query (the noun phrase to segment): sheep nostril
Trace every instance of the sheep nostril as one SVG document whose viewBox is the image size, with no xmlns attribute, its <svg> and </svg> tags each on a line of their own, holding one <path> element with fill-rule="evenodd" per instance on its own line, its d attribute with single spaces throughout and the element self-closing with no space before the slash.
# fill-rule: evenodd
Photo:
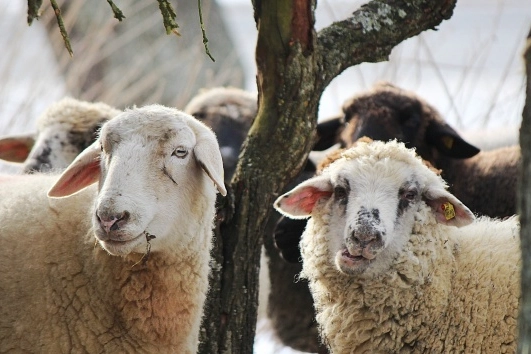
<svg viewBox="0 0 531 354">
<path fill-rule="evenodd" d="M 102 229 L 109 233 L 109 232 L 118 230 L 129 220 L 130 214 L 127 210 L 119 214 L 109 215 L 101 215 L 97 210 L 96 217 Z"/>
<path fill-rule="evenodd" d="M 360 245 L 364 246 L 375 240 L 381 239 L 381 234 L 378 232 L 359 232 L 353 231 L 351 235 L 352 239 L 357 241 Z"/>
</svg>

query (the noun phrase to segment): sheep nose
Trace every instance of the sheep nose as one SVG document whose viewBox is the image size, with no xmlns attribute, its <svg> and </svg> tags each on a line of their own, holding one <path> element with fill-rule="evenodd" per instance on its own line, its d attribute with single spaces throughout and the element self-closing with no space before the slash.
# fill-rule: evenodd
<svg viewBox="0 0 531 354">
<path fill-rule="evenodd" d="M 361 245 L 365 245 L 375 240 L 377 240 L 381 239 L 381 233 L 377 231 L 370 231 L 364 230 L 362 231 L 354 231 L 352 234 L 352 238 L 358 241 Z"/>
<path fill-rule="evenodd" d="M 129 220 L 130 214 L 127 210 L 119 214 L 114 214 L 100 213 L 100 211 L 96 211 L 96 216 L 101 227 L 107 233 L 118 230 Z"/>
</svg>

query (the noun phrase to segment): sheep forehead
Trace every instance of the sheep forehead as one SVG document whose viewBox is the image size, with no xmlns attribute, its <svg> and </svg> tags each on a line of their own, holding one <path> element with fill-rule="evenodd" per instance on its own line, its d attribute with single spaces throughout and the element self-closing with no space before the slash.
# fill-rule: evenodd
<svg viewBox="0 0 531 354">
<path fill-rule="evenodd" d="M 368 143 L 359 143 L 355 147 L 343 152 L 340 158 L 327 167 L 326 171 L 331 175 L 332 184 L 346 178 L 354 191 L 372 193 L 378 191 L 388 190 L 393 192 L 407 183 L 411 184 L 415 182 L 422 186 L 427 183 L 426 176 L 433 178 L 437 176 L 425 166 L 419 158 L 417 158 L 413 150 L 405 148 L 404 144 L 395 142 L 384 143 L 379 141 Z"/>
<path fill-rule="evenodd" d="M 193 114 L 211 109 L 216 109 L 223 106 L 230 105 L 238 106 L 242 109 L 245 109 L 256 112 L 257 108 L 257 99 L 256 95 L 237 88 L 227 87 L 218 87 L 201 92 L 190 101 L 185 108 L 184 111 L 188 113 Z"/>
<path fill-rule="evenodd" d="M 133 135 L 145 142 L 156 142 L 160 145 L 164 145 L 170 142 L 174 142 L 191 147 L 195 144 L 195 137 L 194 130 L 189 124 L 193 118 L 188 116 L 180 111 L 156 105 L 152 105 L 137 109 L 126 111 L 104 125 L 101 131 L 101 137 L 102 141 L 109 140 L 113 143 L 118 143 L 124 140 L 130 140 Z"/>
<path fill-rule="evenodd" d="M 394 140 L 386 143 L 381 141 L 359 141 L 351 148 L 343 150 L 336 156 L 333 157 L 331 163 L 324 168 L 323 172 L 333 173 L 339 170 L 362 164 L 374 164 L 379 161 L 391 161 L 389 160 L 401 161 L 412 166 L 422 165 L 422 160 L 416 156 L 414 150 L 406 148 L 403 143 Z"/>
</svg>

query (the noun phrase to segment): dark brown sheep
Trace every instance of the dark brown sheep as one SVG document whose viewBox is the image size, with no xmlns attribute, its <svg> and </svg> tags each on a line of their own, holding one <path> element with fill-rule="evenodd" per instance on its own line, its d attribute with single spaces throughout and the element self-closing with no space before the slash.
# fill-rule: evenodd
<svg viewBox="0 0 531 354">
<path fill-rule="evenodd" d="M 513 146 L 482 152 L 462 139 L 455 130 L 445 123 L 436 109 L 413 93 L 387 83 L 379 83 L 370 91 L 354 97 L 346 102 L 343 107 L 347 124 L 342 134 L 342 139 L 345 146 L 365 135 L 371 139 L 386 141 L 396 139 L 405 143 L 407 147 L 414 147 L 420 156 L 437 168 L 442 170 L 442 176 L 450 186 L 449 190 L 476 214 L 502 218 L 516 214 L 516 193 L 517 173 L 520 160 L 520 146 Z"/>
<path fill-rule="evenodd" d="M 226 183 L 230 182 L 236 168 L 241 146 L 247 135 L 249 129 L 257 113 L 257 98 L 255 94 L 237 88 L 229 87 L 215 87 L 217 88 L 206 89 L 194 96 L 184 109 L 186 113 L 190 114 L 212 128 L 216 134 L 220 146 L 220 150 L 222 155 L 225 178 Z"/>
</svg>

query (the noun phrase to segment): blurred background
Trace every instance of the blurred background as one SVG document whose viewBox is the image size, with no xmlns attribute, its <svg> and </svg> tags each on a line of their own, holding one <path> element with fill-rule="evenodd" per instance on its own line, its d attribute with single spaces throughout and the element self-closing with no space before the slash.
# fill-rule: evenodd
<svg viewBox="0 0 531 354">
<path fill-rule="evenodd" d="M 181 36 L 166 35 L 157 3 L 151 0 L 120 0 L 116 2 L 126 17 L 122 22 L 117 21 L 106 3 L 93 4 L 85 0 L 59 1 L 74 52 L 74 58 L 70 58 L 63 44 L 52 8 L 46 0 L 41 9 L 43 16 L 29 28 L 26 23 L 26 1 L 0 0 L 0 52 L 0 135 L 31 131 L 34 119 L 52 102 L 66 95 L 90 101 L 102 101 L 119 108 L 156 102 L 181 108 L 203 87 L 230 85 L 256 92 L 254 50 L 257 34 L 250 0 L 202 1 L 209 48 L 216 61 L 212 62 L 205 53 L 202 41 L 197 6 L 195 1 L 173 1 Z M 371 87 L 375 81 L 386 80 L 416 92 L 440 110 L 449 123 L 462 132 L 495 130 L 498 136 L 502 133 L 516 134 L 524 101 L 524 70 L 521 57 L 526 36 L 531 26 L 531 7 L 528 0 L 460 0 L 451 19 L 442 23 L 436 31 L 427 31 L 402 43 L 394 49 L 389 61 L 375 64 L 365 63 L 347 70 L 332 82 L 320 101 L 320 120 L 339 113 L 343 102 L 357 92 Z M 361 5 L 362 1 L 320 0 L 316 12 L 316 26 L 318 30 L 338 20 L 344 19 Z"/>
<path fill-rule="evenodd" d="M 26 21 L 27 1 L 0 0 L 0 135 L 33 132 L 35 119 L 50 104 L 66 95 L 89 101 L 102 101 L 121 109 L 129 106 L 160 103 L 181 108 L 202 88 L 218 86 L 237 86 L 256 93 L 254 50 L 257 34 L 250 0 L 202 0 L 205 27 L 210 51 L 216 61 L 212 62 L 205 53 L 202 41 L 197 5 L 195 1 L 172 0 L 181 36 L 166 35 L 157 2 L 152 0 L 115 0 L 126 17 L 121 23 L 114 19 L 111 9 L 104 1 L 96 3 L 83 0 L 58 0 L 75 55 L 71 59 L 63 44 L 53 11 L 46 0 L 41 9 L 43 16 L 29 28 Z M 452 19 L 443 22 L 435 31 L 427 31 L 402 43 L 394 49 L 389 61 L 375 64 L 366 63 L 349 69 L 335 79 L 325 92 L 320 103 L 319 119 L 326 119 L 340 112 L 343 102 L 353 95 L 372 86 L 376 81 L 386 80 L 417 93 L 437 108 L 451 125 L 476 144 L 490 140 L 509 139 L 516 141 L 525 97 L 525 76 L 522 55 L 526 36 L 531 27 L 531 6 L 528 0 L 459 0 Z M 362 1 L 319 0 L 316 13 L 316 30 L 347 17 L 361 5 Z M 286 349 L 282 352 L 267 335 L 257 338 L 257 353 L 290 353 Z M 16 166 L 0 163 L 0 172 L 19 172 Z"/>
</svg>

